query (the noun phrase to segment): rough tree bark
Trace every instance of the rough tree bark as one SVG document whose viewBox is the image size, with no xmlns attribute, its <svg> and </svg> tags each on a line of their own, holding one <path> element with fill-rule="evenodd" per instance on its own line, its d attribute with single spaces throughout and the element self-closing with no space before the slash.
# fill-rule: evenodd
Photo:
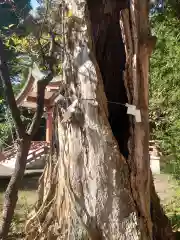
<svg viewBox="0 0 180 240">
<path fill-rule="evenodd" d="M 45 89 L 48 83 L 52 80 L 53 76 L 53 72 L 52 71 L 46 76 L 44 78 L 37 81 L 38 96 L 37 99 L 37 109 L 34 116 L 32 123 L 29 129 L 26 130 L 25 126 L 22 122 L 20 112 L 17 106 L 10 79 L 8 67 L 6 61 L 3 43 L 0 38 L 0 77 L 3 83 L 5 95 L 17 130 L 18 136 L 17 143 L 18 141 L 18 146 L 16 158 L 15 168 L 7 188 L 5 194 L 4 206 L 3 207 L 2 222 L 0 228 L 0 239 L 6 240 L 10 227 L 16 205 L 18 198 L 18 192 L 22 178 L 23 178 L 26 166 L 26 162 L 32 139 L 34 135 L 39 127 L 42 115 L 44 110 L 44 99 Z"/>
<path fill-rule="evenodd" d="M 39 198 L 35 209 L 26 225 L 27 239 L 118 239 L 155 239 L 159 240 L 173 239 L 172 232 L 168 221 L 164 215 L 162 209 L 158 213 L 158 217 L 164 219 L 164 223 L 158 228 L 159 221 L 155 221 L 155 213 L 160 207 L 151 176 L 148 151 L 148 71 L 149 57 L 154 41 L 150 36 L 150 32 L 148 20 L 148 1 L 135 0 L 128 4 L 129 1 L 77 0 L 65 1 L 64 9 L 71 5 L 72 17 L 63 20 L 69 37 L 65 40 L 66 45 L 64 67 L 64 99 L 58 102 L 54 109 L 54 140 L 52 144 L 51 155 L 48 160 L 44 173 L 40 180 L 39 193 Z M 141 110 L 142 123 L 136 123 L 134 117 L 127 115 L 125 106 L 127 102 L 134 105 Z M 69 105 L 76 100 L 77 104 L 68 115 L 71 117 L 65 119 L 64 113 Z"/>
</svg>

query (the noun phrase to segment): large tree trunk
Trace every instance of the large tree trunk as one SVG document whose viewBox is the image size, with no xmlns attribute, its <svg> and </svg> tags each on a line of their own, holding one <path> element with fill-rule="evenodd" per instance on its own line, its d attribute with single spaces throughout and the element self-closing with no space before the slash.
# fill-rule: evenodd
<svg viewBox="0 0 180 240">
<path fill-rule="evenodd" d="M 113 1 L 71 0 L 73 19 L 67 35 L 72 39 L 68 39 L 66 47 L 66 59 L 64 65 L 64 87 L 65 99 L 57 103 L 54 110 L 54 130 L 55 140 L 52 144 L 52 151 L 40 182 L 38 203 L 34 212 L 26 225 L 27 239 L 111 239 L 115 240 L 122 239 L 155 239 L 159 240 L 172 239 L 171 227 L 168 230 L 168 234 L 164 234 L 163 227 L 169 226 L 167 222 L 161 229 L 163 234 L 159 236 L 152 226 L 151 206 L 155 210 L 155 205 L 151 204 L 151 181 L 148 148 L 148 74 L 149 54 L 151 46 L 149 39 L 150 33 L 148 19 L 148 1 L 132 0 L 130 8 L 126 2 Z M 137 123 L 134 117 L 126 114 L 127 109 L 125 105 L 127 102 L 136 106 L 141 111 L 142 123 Z M 76 99 L 78 99 L 75 110 L 67 121 L 63 121 L 63 114 L 67 106 Z M 88 32 L 88 45 L 90 49 L 90 55 L 86 44 Z M 156 207 L 160 207 L 158 201 Z M 163 218 L 163 212 L 159 216 Z"/>
</svg>

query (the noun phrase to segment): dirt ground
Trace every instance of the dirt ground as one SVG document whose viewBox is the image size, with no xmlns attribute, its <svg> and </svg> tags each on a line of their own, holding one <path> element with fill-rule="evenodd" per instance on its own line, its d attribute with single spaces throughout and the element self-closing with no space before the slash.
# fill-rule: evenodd
<svg viewBox="0 0 180 240">
<path fill-rule="evenodd" d="M 154 175 L 154 181 L 156 190 L 161 200 L 162 204 L 165 204 L 171 200 L 176 193 L 177 185 L 176 181 L 174 180 L 173 179 L 170 175 L 166 174 L 157 174 L 159 175 Z"/>
<path fill-rule="evenodd" d="M 21 240 L 25 238 L 22 235 L 23 230 L 24 228 L 24 224 L 30 211 L 31 211 L 36 201 L 37 197 L 37 193 L 36 193 L 38 185 L 38 180 L 40 175 L 35 175 L 37 176 L 31 176 L 26 177 L 23 179 L 19 193 L 19 197 L 14 217 L 13 222 L 11 229 L 11 234 L 7 240 Z M 176 182 L 172 179 L 172 177 L 166 174 L 162 174 L 158 175 L 154 176 L 155 187 L 163 205 L 166 205 L 175 195 L 178 187 Z M 9 180 L 7 179 L 0 179 L 0 216 L 1 216 L 3 204 L 3 195 L 6 188 Z"/>
<path fill-rule="evenodd" d="M 30 205 L 30 206 L 34 204 L 36 200 L 37 195 L 36 192 L 38 187 L 38 183 L 39 175 L 31 177 L 25 177 L 22 182 L 19 193 L 18 204 L 18 206 L 24 204 Z M 0 213 L 2 209 L 2 208 L 4 193 L 9 181 L 9 179 L 0 179 Z"/>
<path fill-rule="evenodd" d="M 20 240 L 24 239 L 23 232 L 25 222 L 30 211 L 32 210 L 37 198 L 37 194 L 36 191 L 37 191 L 39 175 L 35 175 L 37 176 L 25 177 L 23 179 L 19 193 L 19 196 L 12 224 L 9 238 L 6 240 Z M 0 179 L 0 220 L 1 218 L 3 203 L 4 193 L 6 188 L 9 181 L 8 177 L 5 179 Z"/>
</svg>

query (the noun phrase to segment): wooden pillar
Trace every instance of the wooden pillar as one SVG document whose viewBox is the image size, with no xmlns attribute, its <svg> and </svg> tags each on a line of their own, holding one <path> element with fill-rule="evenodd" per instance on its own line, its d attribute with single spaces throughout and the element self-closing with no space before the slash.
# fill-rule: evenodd
<svg viewBox="0 0 180 240">
<path fill-rule="evenodd" d="M 1 151 L 0 153 L 0 162 L 5 160 L 6 159 L 3 153 Z"/>
<path fill-rule="evenodd" d="M 46 126 L 46 142 L 50 143 L 49 142 L 51 141 L 52 135 L 52 122 L 53 116 L 52 109 L 47 109 L 47 113 Z"/>
</svg>

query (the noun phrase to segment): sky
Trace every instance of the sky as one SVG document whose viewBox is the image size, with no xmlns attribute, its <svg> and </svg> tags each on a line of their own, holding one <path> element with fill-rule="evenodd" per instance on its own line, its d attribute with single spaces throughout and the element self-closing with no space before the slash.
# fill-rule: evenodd
<svg viewBox="0 0 180 240">
<path fill-rule="evenodd" d="M 36 0 L 31 0 L 32 7 L 35 8 L 39 5 L 38 4 Z"/>
</svg>

